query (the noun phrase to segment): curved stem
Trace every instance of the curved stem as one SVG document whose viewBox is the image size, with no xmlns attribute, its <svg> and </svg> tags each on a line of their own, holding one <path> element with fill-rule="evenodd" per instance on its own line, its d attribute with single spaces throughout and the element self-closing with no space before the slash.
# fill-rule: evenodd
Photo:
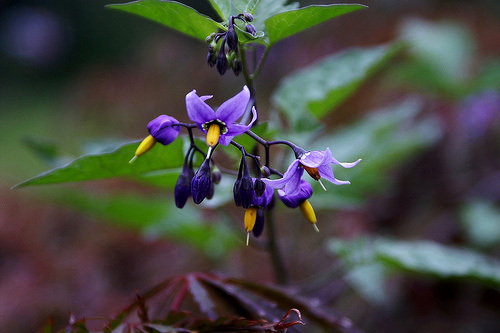
<svg viewBox="0 0 500 333">
<path fill-rule="evenodd" d="M 251 79 L 255 79 L 259 74 L 268 55 L 271 48 L 272 47 L 266 47 L 264 53 L 261 58 L 254 72 L 251 76 Z"/>
</svg>

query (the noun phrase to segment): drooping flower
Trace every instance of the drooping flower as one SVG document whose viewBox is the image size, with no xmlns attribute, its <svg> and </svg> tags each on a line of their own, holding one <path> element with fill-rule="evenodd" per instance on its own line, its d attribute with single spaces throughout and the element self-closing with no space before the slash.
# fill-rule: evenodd
<svg viewBox="0 0 500 333">
<path fill-rule="evenodd" d="M 132 163 L 138 157 L 149 151 L 158 142 L 164 145 L 167 145 L 173 142 L 177 137 L 180 131 L 180 126 L 172 126 L 179 122 L 173 117 L 166 115 L 161 115 L 149 122 L 147 126 L 150 135 L 145 138 L 141 143 L 136 150 L 135 155 L 130 161 L 129 163 Z"/>
<path fill-rule="evenodd" d="M 257 117 L 255 108 L 252 109 L 253 117 L 250 123 L 247 125 L 236 123 L 237 120 L 242 117 L 247 107 L 250 97 L 250 93 L 248 88 L 244 86 L 243 90 L 235 96 L 226 101 L 215 111 L 209 105 L 204 102 L 213 96 L 198 96 L 195 89 L 186 95 L 186 104 L 188 116 L 203 132 L 207 134 L 207 142 L 210 147 L 214 147 L 218 143 L 227 146 L 234 137 L 241 134 L 250 129 Z"/>
<path fill-rule="evenodd" d="M 300 190 L 300 181 L 305 169 L 312 178 L 319 181 L 325 190 L 326 189 L 319 179 L 323 178 L 334 184 L 339 185 L 350 184 L 350 182 L 336 179 L 330 164 L 339 165 L 345 168 L 349 168 L 353 167 L 359 163 L 361 159 L 351 163 L 341 163 L 334 158 L 329 148 L 324 151 L 313 151 L 307 152 L 300 156 L 292 162 L 285 173 L 282 178 L 274 180 L 266 179 L 262 179 L 266 184 L 276 189 L 284 188 L 284 193 L 288 195 L 296 195 Z"/>
<path fill-rule="evenodd" d="M 278 195 L 281 200 L 287 207 L 292 208 L 296 208 L 300 206 L 304 201 L 308 199 L 312 196 L 313 192 L 312 186 L 306 181 L 301 179 L 300 182 L 300 189 L 298 193 L 294 195 L 286 194 L 285 190 L 278 190 Z"/>
<path fill-rule="evenodd" d="M 254 234 L 257 238 L 262 232 L 264 222 L 263 218 L 262 209 L 268 206 L 271 202 L 273 198 L 274 190 L 270 187 L 266 187 L 262 195 L 258 197 L 255 193 L 250 206 L 250 207 L 246 209 L 244 217 L 244 225 L 247 232 L 247 238 L 246 243 L 248 246 L 249 240 L 249 235 L 254 229 L 257 225 L 258 229 Z M 255 184 L 257 178 L 252 178 L 253 183 Z"/>
<path fill-rule="evenodd" d="M 299 188 L 300 188 L 298 193 L 294 195 L 287 194 L 282 189 L 278 190 L 278 194 L 281 200 L 287 207 L 294 208 L 300 207 L 301 212 L 308 222 L 309 222 L 313 225 L 315 230 L 319 232 L 319 230 L 316 225 L 317 221 L 312 205 L 309 203 L 308 199 L 312 196 L 313 192 L 312 186 L 306 181 L 301 179 L 300 181 Z"/>
</svg>

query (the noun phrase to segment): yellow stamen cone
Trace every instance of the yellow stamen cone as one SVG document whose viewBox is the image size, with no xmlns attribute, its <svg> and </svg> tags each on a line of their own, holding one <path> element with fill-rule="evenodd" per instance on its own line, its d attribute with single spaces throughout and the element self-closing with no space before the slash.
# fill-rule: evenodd
<svg viewBox="0 0 500 333">
<path fill-rule="evenodd" d="M 221 130 L 219 125 L 217 124 L 211 124 L 209 128 L 207 134 L 207 139 L 206 137 L 207 144 L 211 147 L 215 147 L 213 146 L 217 145 L 220 135 Z"/>
<path fill-rule="evenodd" d="M 309 222 L 315 226 L 315 230 L 319 232 L 319 230 L 316 225 L 317 219 L 314 210 L 312 206 L 309 202 L 310 201 L 306 200 L 299 206 L 303 215 L 306 219 Z"/>
<path fill-rule="evenodd" d="M 156 142 L 156 141 L 153 136 L 149 135 L 142 141 L 136 150 L 135 155 L 129 162 L 129 163 L 133 163 L 137 158 L 138 157 L 144 154 L 150 150 L 151 149 L 152 149 Z"/>
<path fill-rule="evenodd" d="M 255 225 L 257 214 L 257 208 L 254 207 L 250 207 L 252 208 L 248 208 L 245 212 L 244 221 L 245 230 L 247 231 L 247 245 L 248 247 L 249 234 L 253 229 Z"/>
</svg>

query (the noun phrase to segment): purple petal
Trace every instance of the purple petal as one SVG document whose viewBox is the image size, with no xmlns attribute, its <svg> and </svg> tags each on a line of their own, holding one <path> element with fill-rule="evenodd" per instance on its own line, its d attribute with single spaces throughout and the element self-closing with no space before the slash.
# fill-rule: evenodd
<svg viewBox="0 0 500 333">
<path fill-rule="evenodd" d="M 243 133 L 250 129 L 257 118 L 257 113 L 255 107 L 252 110 L 253 117 L 251 121 L 248 125 L 237 124 L 233 123 L 226 123 L 227 128 L 228 130 L 225 134 L 221 134 L 221 135 L 219 139 L 219 144 L 227 146 L 234 137 Z"/>
<path fill-rule="evenodd" d="M 356 160 L 358 161 L 352 162 L 340 162 L 333 157 L 331 152 L 329 148 L 327 148 L 325 152 L 325 155 L 328 155 L 328 158 L 330 162 L 336 165 L 339 165 L 345 168 L 351 168 L 358 164 L 361 160 L 361 159 Z"/>
<path fill-rule="evenodd" d="M 226 125 L 233 123 L 243 115 L 245 111 L 250 97 L 250 93 L 248 87 L 244 86 L 242 91 L 233 97 L 226 101 L 217 109 L 216 114 L 216 118 L 226 123 Z"/>
<path fill-rule="evenodd" d="M 300 187 L 301 180 L 304 170 L 302 167 L 298 167 L 298 171 L 294 174 L 286 184 L 284 188 L 284 191 L 286 195 L 294 196 L 299 194 L 300 193 L 301 185 Z"/>
<path fill-rule="evenodd" d="M 284 187 L 292 178 L 296 177 L 296 173 L 297 175 L 302 168 L 299 168 L 299 164 L 298 160 L 294 160 L 290 165 L 285 173 L 282 178 L 277 179 L 273 180 L 262 178 L 265 184 L 275 189 L 279 189 Z M 300 177 L 299 175 L 299 179 L 300 181 Z"/>
<path fill-rule="evenodd" d="M 301 158 L 300 162 L 304 165 L 312 168 L 316 168 L 323 164 L 326 164 L 330 162 L 328 158 L 332 156 L 328 148 L 327 148 L 326 152 L 318 151 L 311 151 L 307 153 Z"/>
<path fill-rule="evenodd" d="M 188 115 L 191 120 L 197 124 L 199 128 L 205 123 L 216 119 L 215 113 L 211 107 L 207 105 L 204 101 L 207 99 L 211 98 L 211 96 L 205 96 L 199 97 L 196 93 L 195 89 L 186 95 L 186 106 Z"/>
<path fill-rule="evenodd" d="M 327 180 L 336 185 L 341 185 L 350 184 L 350 182 L 348 181 L 339 180 L 334 177 L 334 174 L 332 169 L 330 165 L 324 165 L 317 168 L 322 178 L 326 179 Z"/>
</svg>

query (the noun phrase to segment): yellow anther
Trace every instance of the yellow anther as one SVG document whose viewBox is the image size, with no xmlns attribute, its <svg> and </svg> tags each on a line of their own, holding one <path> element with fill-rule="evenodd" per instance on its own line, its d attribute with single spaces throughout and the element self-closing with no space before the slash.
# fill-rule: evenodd
<svg viewBox="0 0 500 333">
<path fill-rule="evenodd" d="M 316 216 L 314 210 L 312 206 L 309 202 L 310 201 L 306 200 L 299 206 L 303 215 L 306 219 L 308 221 L 315 226 L 316 231 L 319 231 L 315 225 L 317 221 Z"/>
<path fill-rule="evenodd" d="M 257 208 L 253 207 L 251 207 L 246 210 L 244 218 L 244 225 L 247 232 L 251 232 L 253 229 L 255 225 L 257 214 Z"/>
<path fill-rule="evenodd" d="M 137 157 L 141 156 L 142 155 L 152 149 L 156 142 L 156 141 L 153 136 L 149 135 L 142 141 L 136 150 L 135 155 L 129 162 L 129 163 L 133 163 Z"/>
<path fill-rule="evenodd" d="M 211 124 L 208 130 L 207 135 L 207 143 L 210 147 L 214 147 L 218 142 L 221 130 L 220 125 L 218 124 Z"/>
</svg>

